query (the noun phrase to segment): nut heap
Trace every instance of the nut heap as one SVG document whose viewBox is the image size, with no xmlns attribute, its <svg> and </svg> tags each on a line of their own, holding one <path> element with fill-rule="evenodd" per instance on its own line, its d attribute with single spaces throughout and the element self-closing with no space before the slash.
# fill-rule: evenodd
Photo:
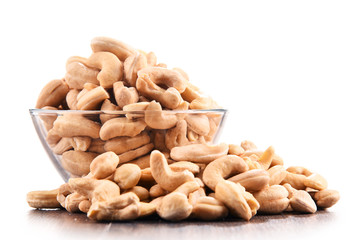
<svg viewBox="0 0 360 240">
<path fill-rule="evenodd" d="M 61 155 L 63 167 L 72 174 L 71 178 L 57 189 L 49 191 L 36 191 L 28 193 L 27 200 L 30 206 L 36 208 L 64 208 L 70 212 L 84 212 L 91 219 L 101 221 L 121 221 L 132 220 L 155 214 L 166 220 L 177 221 L 186 219 L 215 220 L 222 219 L 229 215 L 249 220 L 257 213 L 278 214 L 291 211 L 305 213 L 314 213 L 319 208 L 328 208 L 334 205 L 340 198 L 338 191 L 327 189 L 327 182 L 322 176 L 303 167 L 290 167 L 286 169 L 282 160 L 275 152 L 273 146 L 261 152 L 251 141 L 244 141 L 239 145 L 222 143 L 213 145 L 212 141 L 222 117 L 214 113 L 192 114 L 182 112 L 174 114 L 167 110 L 208 109 L 218 108 L 217 104 L 209 97 L 204 97 L 196 87 L 189 83 L 186 73 L 180 69 L 167 69 L 165 64 L 157 64 L 155 54 L 133 49 L 124 43 L 108 38 L 100 37 L 93 39 L 91 46 L 94 53 L 87 59 L 79 57 L 71 57 L 68 61 L 65 79 L 52 81 L 45 86 L 38 99 L 36 108 L 71 110 L 103 110 L 98 119 L 72 112 L 61 115 L 41 115 L 44 126 L 48 130 L 47 141 L 55 153 Z M 124 116 L 105 114 L 108 110 L 141 111 L 129 113 Z"/>
</svg>

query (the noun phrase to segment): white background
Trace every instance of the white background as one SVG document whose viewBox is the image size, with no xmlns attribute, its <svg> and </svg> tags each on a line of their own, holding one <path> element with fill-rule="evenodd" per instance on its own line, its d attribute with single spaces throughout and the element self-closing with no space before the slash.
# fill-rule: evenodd
<svg viewBox="0 0 360 240">
<path fill-rule="evenodd" d="M 342 199 L 331 211 L 346 211 L 350 220 L 357 210 L 352 201 L 358 196 L 360 129 L 359 105 L 360 101 L 360 5 L 358 1 L 165 1 L 34 1 L 0 1 L 0 25 L 1 101 L 3 108 L 1 115 L 1 207 L 6 206 L 4 219 L 8 219 L 26 222 L 26 213 L 29 209 L 25 201 L 25 194 L 30 190 L 55 188 L 63 182 L 43 150 L 33 128 L 28 109 L 34 107 L 39 92 L 48 81 L 64 77 L 66 58 L 75 55 L 87 57 L 91 54 L 90 41 L 94 36 L 106 36 L 118 39 L 142 50 L 155 52 L 160 62 L 166 63 L 170 67 L 180 67 L 188 73 L 191 81 L 230 112 L 220 140 L 225 142 L 238 144 L 245 139 L 253 140 L 261 149 L 273 144 L 277 153 L 284 158 L 286 166 L 301 165 L 321 174 L 328 179 L 329 187 L 340 191 Z M 354 220 L 332 230 L 339 234 Z M 7 230 L 16 231 L 16 227 L 8 223 Z"/>
</svg>

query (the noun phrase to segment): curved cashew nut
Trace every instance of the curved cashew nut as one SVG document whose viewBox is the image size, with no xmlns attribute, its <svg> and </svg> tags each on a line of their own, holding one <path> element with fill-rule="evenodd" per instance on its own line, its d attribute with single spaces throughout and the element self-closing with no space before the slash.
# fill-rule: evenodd
<svg viewBox="0 0 360 240">
<path fill-rule="evenodd" d="M 154 144 L 150 143 L 148 143 L 136 149 L 131 150 L 127 152 L 123 153 L 119 155 L 119 163 L 121 164 L 127 162 L 128 162 L 144 155 L 149 153 L 154 147 Z"/>
<path fill-rule="evenodd" d="M 240 183 L 247 191 L 258 191 L 264 188 L 269 185 L 270 178 L 268 172 L 262 169 L 253 169 L 255 170 L 250 170 L 239 174 L 232 177 L 226 180 L 228 180 L 236 183 Z"/>
<path fill-rule="evenodd" d="M 98 202 L 93 203 L 88 211 L 87 215 L 90 219 L 99 220 L 108 220 L 113 221 L 111 220 L 123 221 L 137 219 L 140 215 L 140 209 L 139 198 L 134 193 L 131 192 L 116 196 L 106 201 Z"/>
<path fill-rule="evenodd" d="M 26 199 L 30 207 L 37 208 L 57 208 L 61 206 L 60 202 L 57 200 L 57 196 L 59 192 L 59 188 L 54 190 L 46 191 L 32 191 L 27 194 Z"/>
<path fill-rule="evenodd" d="M 187 86 L 184 92 L 181 93 L 182 98 L 186 101 L 190 102 L 190 104 L 193 100 L 198 99 L 201 97 L 201 93 L 198 87 L 195 86 L 189 82 L 186 82 Z"/>
<path fill-rule="evenodd" d="M 177 172 L 181 172 L 185 170 L 187 170 L 193 173 L 194 175 L 199 173 L 200 171 L 200 167 L 196 164 L 191 162 L 185 161 L 178 161 L 180 162 L 175 162 L 170 164 L 169 166 L 171 170 Z"/>
<path fill-rule="evenodd" d="M 98 82 L 97 77 L 99 70 L 92 68 L 87 67 L 86 64 L 87 59 L 79 57 L 74 56 L 69 58 L 66 64 L 66 72 L 67 70 L 65 77 L 64 77 L 66 82 L 71 89 L 81 89 L 83 88 L 85 83 L 88 83 L 99 84 L 99 80 Z"/>
<path fill-rule="evenodd" d="M 182 74 L 177 71 L 165 68 L 157 67 L 148 67 L 141 69 L 138 73 L 139 76 L 143 74 L 148 74 L 150 77 L 151 81 L 158 85 L 165 85 L 168 87 L 172 87 L 179 91 L 179 93 L 181 93 L 185 91 L 187 81 L 183 76 Z"/>
<path fill-rule="evenodd" d="M 90 165 L 90 171 L 95 178 L 100 179 L 104 179 L 108 177 L 115 172 L 116 168 L 119 163 L 119 157 L 113 152 L 109 151 L 97 156 L 98 157 L 94 158 Z"/>
<path fill-rule="evenodd" d="M 91 47 L 94 53 L 95 52 L 110 52 L 114 54 L 118 57 L 119 60 L 123 61 L 127 58 L 137 52 L 136 51 L 136 50 L 130 46 L 120 41 L 106 37 L 96 37 L 92 39 L 91 43 Z"/>
<path fill-rule="evenodd" d="M 138 71 L 139 71 L 147 66 L 147 58 L 142 54 L 136 53 L 125 59 L 124 66 L 125 80 L 133 87 L 137 86 L 136 85 L 137 75 Z"/>
<path fill-rule="evenodd" d="M 104 100 L 110 98 L 110 97 L 108 93 L 103 87 L 100 86 L 95 88 L 88 91 L 79 98 L 77 98 L 77 105 L 76 105 L 78 110 L 95 110 L 100 108 L 100 106 Z"/>
<path fill-rule="evenodd" d="M 170 150 L 175 147 L 180 146 L 186 145 L 190 142 L 189 141 L 187 138 L 187 124 L 185 120 L 181 120 L 179 121 L 178 121 L 175 127 L 170 129 L 166 132 L 165 139 L 165 143 L 166 147 Z"/>
<path fill-rule="evenodd" d="M 282 165 L 277 165 L 268 169 L 267 171 L 269 174 L 270 179 L 269 184 L 270 185 L 278 185 L 284 180 L 288 173 Z"/>
<path fill-rule="evenodd" d="M 195 180 L 193 181 L 189 181 L 184 183 L 174 190 L 173 192 L 176 192 L 181 193 L 187 196 L 189 196 L 189 194 L 199 189 L 200 188 L 200 184 L 196 181 Z"/>
<path fill-rule="evenodd" d="M 141 186 L 135 186 L 131 188 L 125 190 L 124 193 L 131 192 L 135 193 L 139 198 L 141 202 L 142 201 L 149 199 L 150 195 L 148 190 L 145 188 Z"/>
<path fill-rule="evenodd" d="M 145 129 L 146 125 L 146 123 L 142 120 L 130 120 L 124 117 L 119 117 L 121 118 L 114 118 L 107 121 L 103 124 L 99 132 L 100 138 L 103 140 L 108 140 L 115 137 L 124 136 L 128 136 L 133 137 L 137 135 Z"/>
<path fill-rule="evenodd" d="M 178 107 L 181 103 L 183 101 L 181 96 L 178 90 L 172 87 L 167 88 L 166 90 L 162 88 L 157 85 L 151 80 L 149 75 L 145 73 L 141 74 L 138 74 L 138 77 L 136 83 L 136 87 L 137 89 L 144 97 L 155 100 L 161 103 L 161 105 L 170 109 L 174 109 Z"/>
<path fill-rule="evenodd" d="M 242 173 L 248 170 L 248 166 L 247 165 L 242 158 L 235 155 L 228 155 L 221 157 L 209 163 L 206 167 L 203 173 L 203 180 L 204 182 L 210 189 L 215 190 L 215 188 L 219 181 L 223 180 L 227 177 L 235 173 Z"/>
<path fill-rule="evenodd" d="M 121 110 L 120 107 L 119 107 L 112 103 L 111 102 L 109 99 L 105 99 L 103 102 L 100 110 L 105 112 L 109 111 L 110 112 L 115 111 L 119 111 Z M 102 124 L 103 124 L 107 121 L 113 118 L 119 117 L 121 115 L 110 113 L 112 114 L 108 114 L 104 113 L 105 114 L 100 114 L 100 119 Z"/>
<path fill-rule="evenodd" d="M 133 87 L 125 87 L 123 83 L 123 82 L 118 81 L 120 82 L 116 82 L 113 84 L 113 88 L 115 99 L 118 105 L 122 110 L 124 106 L 130 104 L 137 103 L 139 99 L 139 96 L 137 90 Z"/>
<path fill-rule="evenodd" d="M 179 221 L 187 218 L 191 213 L 193 208 L 191 204 L 189 204 L 187 197 L 183 194 L 178 192 L 174 192 L 165 196 L 157 207 L 156 210 L 159 216 L 164 219 L 172 221 Z"/>
<path fill-rule="evenodd" d="M 228 214 L 228 210 L 221 201 L 218 200 L 212 197 L 204 196 L 203 196 L 199 198 L 194 206 L 192 211 L 192 215 L 196 218 L 203 220 L 208 221 L 225 218 Z"/>
<path fill-rule="evenodd" d="M 221 143 L 216 145 L 206 144 L 194 144 L 176 147 L 172 148 L 170 154 L 171 158 L 176 161 L 189 161 L 201 163 L 209 163 L 214 160 L 227 154 L 228 152 L 228 145 L 224 143 Z"/>
<path fill-rule="evenodd" d="M 175 126 L 177 122 L 177 116 L 173 113 L 169 113 L 162 111 L 161 105 L 155 101 L 151 101 L 153 102 L 150 102 L 146 109 L 145 114 L 145 121 L 148 126 L 154 129 L 168 129 Z"/>
<path fill-rule="evenodd" d="M 94 53 L 89 57 L 87 61 L 87 65 L 93 68 L 101 69 L 97 76 L 98 81 L 99 81 L 101 86 L 105 88 L 111 88 L 114 83 L 118 81 L 121 81 L 123 76 L 123 65 L 121 61 L 113 54 L 109 52 L 98 52 Z"/>
<path fill-rule="evenodd" d="M 202 136 L 207 136 L 210 131 L 210 124 L 209 120 L 207 116 L 203 114 L 188 114 L 185 118 L 186 121 L 188 125 L 188 128 L 195 132 L 196 133 Z"/>
<path fill-rule="evenodd" d="M 53 80 L 46 84 L 39 94 L 36 105 L 36 108 L 42 108 L 46 106 L 58 107 L 62 103 L 70 89 L 63 79 L 59 80 Z"/>
<path fill-rule="evenodd" d="M 190 171 L 186 170 L 181 172 L 175 172 L 171 170 L 167 163 L 167 161 L 165 157 L 160 151 L 156 150 L 155 150 L 151 152 L 150 159 L 150 165 L 151 173 L 153 177 L 160 186 L 162 188 L 169 191 L 173 191 L 174 190 L 182 184 L 186 182 L 194 180 L 194 176 Z"/>
<path fill-rule="evenodd" d="M 66 102 L 70 110 L 77 110 L 77 97 L 80 92 L 78 89 L 72 89 L 67 93 L 66 98 Z"/>
<path fill-rule="evenodd" d="M 337 203 L 340 198 L 340 196 L 339 192 L 335 190 L 325 189 L 326 190 L 321 190 L 314 193 L 313 194 L 312 196 L 315 201 L 317 206 L 321 208 L 328 208 L 332 206 Z"/>
<path fill-rule="evenodd" d="M 81 115 L 75 114 L 65 114 L 62 116 L 58 116 L 56 120 L 54 121 L 54 125 L 52 130 L 58 135 L 62 137 L 88 136 L 94 138 L 99 138 L 100 126 L 99 124 L 93 121 L 88 119 Z"/>
<path fill-rule="evenodd" d="M 133 137 L 118 137 L 107 140 L 103 148 L 107 151 L 112 151 L 117 154 L 121 154 L 126 152 L 130 150 L 136 149 L 150 142 L 150 138 L 148 134 L 145 132 L 140 133 L 140 134 Z"/>
<path fill-rule="evenodd" d="M 239 184 L 226 180 L 222 180 L 216 185 L 215 192 L 215 198 L 223 203 L 228 207 L 231 213 L 235 216 L 240 217 L 248 221 L 252 218 L 253 212 L 246 200 L 244 194 L 245 196 L 245 189 Z"/>
<path fill-rule="evenodd" d="M 291 166 L 286 169 L 287 172 L 298 174 L 305 175 L 307 177 L 311 175 L 312 174 L 314 174 L 311 171 L 304 167 L 300 166 Z"/>
<path fill-rule="evenodd" d="M 114 181 L 118 184 L 121 189 L 129 189 L 135 187 L 139 181 L 141 176 L 141 170 L 137 165 L 127 163 L 129 164 L 124 164 L 117 168 L 114 175 Z"/>
<path fill-rule="evenodd" d="M 259 212 L 270 213 L 274 214 L 283 212 L 288 206 L 289 205 L 289 201 L 288 196 L 289 194 L 285 187 L 284 187 L 280 185 L 273 185 L 269 187 L 255 193 L 254 192 L 254 196 L 259 203 L 260 205 Z"/>
<path fill-rule="evenodd" d="M 137 102 L 139 103 L 134 103 L 126 105 L 123 107 L 123 111 L 130 111 L 128 112 L 135 111 L 139 111 L 139 113 L 127 113 L 126 116 L 129 119 L 139 118 L 144 117 L 144 113 L 143 115 L 142 111 L 145 111 L 149 104 L 149 102 Z"/>
<path fill-rule="evenodd" d="M 118 196 L 120 196 L 120 190 L 119 186 L 115 183 L 109 180 L 99 180 L 91 178 L 70 178 L 68 182 L 69 185 L 72 190 L 86 197 L 93 203 L 97 201 L 108 201 Z"/>
<path fill-rule="evenodd" d="M 64 169 L 76 176 L 83 176 L 89 173 L 90 171 L 90 165 L 94 158 L 98 155 L 97 153 L 78 151 L 71 151 L 64 152 L 62 155 L 61 163 Z"/>
<path fill-rule="evenodd" d="M 325 178 L 321 176 L 321 175 L 317 173 L 313 173 L 304 180 L 304 185 L 313 189 L 319 190 L 323 190 L 327 188 L 328 184 Z"/>
</svg>

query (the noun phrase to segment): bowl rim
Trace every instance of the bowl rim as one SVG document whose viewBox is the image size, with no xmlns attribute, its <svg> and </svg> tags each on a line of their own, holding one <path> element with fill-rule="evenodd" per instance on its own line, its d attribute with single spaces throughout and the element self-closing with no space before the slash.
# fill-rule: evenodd
<svg viewBox="0 0 360 240">
<path fill-rule="evenodd" d="M 134 110 L 130 111 L 116 110 L 63 110 L 43 109 L 29 109 L 30 114 L 36 115 L 43 114 L 63 114 L 67 113 L 84 114 L 135 114 L 139 114 L 147 112 L 160 112 L 157 110 Z M 219 108 L 217 109 L 202 109 L 180 110 L 162 110 L 162 112 L 171 114 L 178 113 L 222 113 L 224 114 L 228 112 L 228 109 Z"/>
</svg>

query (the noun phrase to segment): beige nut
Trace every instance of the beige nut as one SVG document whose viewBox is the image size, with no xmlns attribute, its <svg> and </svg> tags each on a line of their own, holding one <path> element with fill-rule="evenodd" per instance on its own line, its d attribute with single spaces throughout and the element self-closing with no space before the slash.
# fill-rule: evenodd
<svg viewBox="0 0 360 240">
<path fill-rule="evenodd" d="M 176 192 L 181 193 L 187 196 L 191 193 L 198 190 L 200 188 L 200 184 L 194 179 L 194 181 L 189 181 L 184 183 L 175 189 L 173 192 Z"/>
<path fill-rule="evenodd" d="M 42 108 L 46 106 L 58 107 L 65 100 L 66 96 L 69 91 L 69 88 L 63 79 L 59 80 L 53 80 L 46 84 L 39 94 L 36 105 L 36 108 Z"/>
<path fill-rule="evenodd" d="M 87 213 L 89 210 L 91 206 L 91 201 L 87 200 L 84 200 L 80 202 L 78 206 L 79 210 L 84 213 Z"/>
<path fill-rule="evenodd" d="M 177 123 L 178 120 L 176 115 L 173 113 L 164 111 L 163 112 L 160 104 L 154 101 L 153 101 L 148 104 L 148 105 L 145 112 L 145 121 L 148 126 L 154 129 L 168 129 L 174 127 Z"/>
<path fill-rule="evenodd" d="M 98 138 L 94 139 L 92 139 L 91 143 L 88 149 L 86 150 L 89 152 L 99 153 L 103 153 L 106 152 L 104 148 L 105 143 L 106 142 Z"/>
<path fill-rule="evenodd" d="M 152 203 L 143 202 L 139 202 L 140 206 L 139 204 L 140 212 L 140 216 L 138 217 L 144 217 L 149 216 L 155 213 L 156 211 L 156 207 L 158 206 Z"/>
<path fill-rule="evenodd" d="M 117 104 L 122 110 L 124 106 L 130 104 L 137 103 L 139 99 L 139 95 L 137 91 L 134 87 L 126 87 L 123 82 L 119 81 L 120 82 L 115 82 L 113 85 L 114 96 Z"/>
<path fill-rule="evenodd" d="M 142 54 L 136 53 L 126 58 L 126 59 L 124 63 L 124 70 L 125 78 L 126 82 L 130 84 L 133 87 L 137 86 L 136 85 L 137 75 L 138 71 L 139 71 L 147 66 L 147 57 Z"/>
<path fill-rule="evenodd" d="M 77 97 L 80 92 L 78 89 L 69 89 L 71 90 L 67 93 L 66 98 L 66 103 L 68 106 L 70 110 L 77 110 Z"/>
<path fill-rule="evenodd" d="M 193 208 L 191 204 L 189 204 L 187 197 L 183 194 L 178 192 L 174 192 L 169 194 L 164 197 L 163 198 L 158 206 L 157 205 L 156 211 L 160 217 L 166 220 L 173 221 L 179 221 L 185 219 L 191 215 L 192 209 Z"/>
<path fill-rule="evenodd" d="M 113 152 L 109 151 L 99 155 L 95 158 L 93 160 L 90 165 L 90 171 L 95 178 L 100 179 L 104 179 L 108 177 L 115 172 L 116 168 L 119 163 L 119 157 Z"/>
<path fill-rule="evenodd" d="M 87 200 L 88 200 L 86 197 L 76 192 L 75 192 L 66 196 L 64 204 L 65 205 L 65 209 L 69 212 L 79 212 L 80 210 L 79 206 L 82 201 Z"/>
<path fill-rule="evenodd" d="M 188 128 L 195 132 L 196 133 L 202 136 L 207 136 L 210 131 L 210 125 L 209 120 L 207 116 L 203 114 L 188 114 L 185 118 L 186 121 L 188 125 Z"/>
<path fill-rule="evenodd" d="M 123 107 L 123 111 L 127 112 L 131 112 L 136 111 L 136 113 L 126 113 L 126 117 L 129 119 L 142 118 L 145 116 L 143 112 L 144 111 L 145 111 L 149 104 L 149 102 L 137 102 L 139 103 L 134 103 L 126 105 Z"/>
<path fill-rule="evenodd" d="M 138 75 L 138 77 L 136 83 L 136 87 L 139 93 L 145 97 L 149 99 L 156 100 L 156 101 L 161 103 L 161 105 L 170 109 L 174 109 L 178 107 L 181 103 L 183 101 L 180 94 L 178 90 L 173 87 L 170 87 L 166 89 L 166 90 L 160 87 L 153 82 L 151 80 L 149 75 L 144 73 L 145 74 Z"/>
<path fill-rule="evenodd" d="M 132 163 L 138 165 L 141 169 L 150 168 L 150 154 L 143 156 L 129 162 L 130 163 Z M 167 160 L 168 164 L 171 164 L 173 161 L 169 159 L 169 153 L 165 152 L 162 152 Z"/>
<path fill-rule="evenodd" d="M 100 86 L 87 91 L 87 89 L 85 94 L 81 94 L 81 91 L 79 94 L 77 98 L 77 103 L 76 108 L 79 110 L 95 110 L 100 109 L 101 106 L 104 100 L 109 98 L 110 97 L 106 90 L 101 86 Z"/>
<path fill-rule="evenodd" d="M 205 191 L 203 187 L 202 187 L 197 190 L 190 193 L 188 199 L 189 199 L 189 203 L 193 206 L 195 206 L 197 202 L 200 197 L 205 197 L 206 195 Z"/>
<path fill-rule="evenodd" d="M 71 188 L 69 184 L 68 183 L 64 183 L 66 184 L 63 184 L 59 187 L 56 198 L 57 202 L 64 208 L 65 208 L 65 200 L 67 196 L 73 192 L 74 192 Z"/>
<path fill-rule="evenodd" d="M 62 137 L 88 136 L 92 138 L 99 138 L 100 126 L 99 124 L 82 116 L 83 115 L 68 113 L 70 114 L 65 114 L 62 116 L 58 116 L 54 123 L 53 131 L 58 135 Z"/>
<path fill-rule="evenodd" d="M 142 120 L 130 120 L 124 117 L 120 117 L 118 118 L 114 118 L 107 121 L 103 124 L 99 132 L 100 138 L 103 140 L 108 140 L 115 137 L 124 136 L 134 137 L 144 130 L 146 126 L 146 123 Z"/>
<path fill-rule="evenodd" d="M 141 170 L 137 165 L 127 163 L 129 164 L 124 164 L 117 168 L 114 175 L 114 181 L 119 185 L 120 189 L 129 189 L 135 187 L 139 181 L 141 176 Z"/>
<path fill-rule="evenodd" d="M 138 75 L 147 74 L 150 76 L 151 81 L 158 85 L 164 85 L 168 87 L 172 87 L 179 91 L 179 93 L 185 92 L 184 91 L 187 85 L 186 84 L 187 80 L 184 78 L 182 74 L 177 71 L 172 70 L 170 69 L 159 67 L 154 67 L 150 66 L 142 69 L 138 72 Z"/>
<path fill-rule="evenodd" d="M 102 104 L 100 110 L 106 113 L 100 114 L 100 119 L 102 124 L 109 120 L 121 116 L 118 114 L 114 113 L 114 111 L 120 111 L 121 109 L 120 107 L 115 105 L 116 104 L 110 103 L 112 102 L 108 99 L 105 99 Z"/>
<path fill-rule="evenodd" d="M 90 219 L 97 220 L 119 221 L 123 221 L 132 220 L 138 218 L 140 214 L 139 198 L 134 193 L 130 192 L 112 198 L 106 201 L 101 201 L 93 203 L 88 211 L 87 215 Z"/>
<path fill-rule="evenodd" d="M 258 161 L 261 165 L 263 169 L 267 170 L 271 166 L 272 160 L 275 154 L 274 148 L 271 145 L 270 147 L 266 149 L 262 155 L 260 157 Z"/>
<path fill-rule="evenodd" d="M 258 169 L 262 169 L 262 165 L 261 167 L 260 163 L 256 162 L 258 161 L 250 157 L 243 157 L 242 155 L 242 157 L 246 163 L 249 167 L 249 170 Z"/>
<path fill-rule="evenodd" d="M 306 177 L 304 181 L 304 185 L 313 189 L 319 190 L 323 190 L 327 188 L 328 184 L 325 178 L 320 175 L 321 174 L 314 173 L 309 176 Z"/>
<path fill-rule="evenodd" d="M 132 55 L 136 53 L 136 50 L 130 46 L 120 41 L 111 38 L 105 37 L 96 37 L 92 39 L 91 43 L 91 47 L 94 53 L 95 52 L 110 52 L 116 55 L 120 61 L 125 61 L 125 59 Z"/>
<path fill-rule="evenodd" d="M 168 195 L 168 191 L 162 188 L 161 188 L 159 184 L 157 184 L 153 185 L 149 190 L 149 193 L 151 197 L 151 198 L 155 198 L 166 195 L 167 193 Z"/>
<path fill-rule="evenodd" d="M 250 151 L 257 150 L 257 146 L 251 141 L 247 140 L 245 140 L 241 142 L 241 147 L 246 151 Z"/>
<path fill-rule="evenodd" d="M 239 156 L 244 153 L 245 150 L 239 145 L 233 144 L 229 144 L 229 150 L 228 154 L 232 155 L 236 155 Z"/>
<path fill-rule="evenodd" d="M 324 189 L 326 190 L 321 190 L 314 193 L 312 193 L 313 199 L 315 200 L 316 204 L 319 208 L 328 208 L 332 206 L 338 202 L 340 198 L 340 195 L 338 191 L 334 190 Z"/>
<path fill-rule="evenodd" d="M 269 174 L 270 178 L 269 185 L 278 185 L 284 180 L 288 173 L 282 165 L 277 165 L 268 169 L 267 171 Z"/>
<path fill-rule="evenodd" d="M 293 166 L 289 167 L 285 170 L 291 173 L 299 174 L 304 175 L 307 177 L 311 175 L 312 173 L 311 171 L 304 167 L 300 166 Z"/>
<path fill-rule="evenodd" d="M 232 177 L 226 180 L 228 180 L 236 183 L 240 183 L 246 190 L 247 191 L 253 192 L 254 191 L 258 191 L 264 188 L 269 185 L 270 178 L 268 172 L 262 169 L 254 169 L 239 174 Z"/>
<path fill-rule="evenodd" d="M 166 147 L 170 150 L 175 147 L 189 144 L 189 141 L 187 137 L 187 124 L 185 120 L 181 120 L 176 123 L 176 126 L 168 130 L 167 131 L 165 137 L 165 143 Z"/>
<path fill-rule="evenodd" d="M 255 199 L 259 202 L 260 205 L 259 212 L 274 214 L 277 214 L 282 212 L 289 206 L 288 192 L 285 187 L 284 187 L 280 185 L 273 185 L 269 187 L 261 190 L 255 193 L 254 194 Z"/>
<path fill-rule="evenodd" d="M 181 93 L 182 98 L 186 101 L 189 102 L 191 102 L 195 100 L 196 99 L 200 99 L 201 95 L 199 88 L 198 88 L 189 82 L 187 82 L 186 85 L 187 85 L 185 91 Z"/>
<path fill-rule="evenodd" d="M 55 190 L 45 191 L 32 191 L 27 194 L 26 199 L 30 207 L 37 208 L 57 208 L 61 207 L 60 203 L 57 200 L 58 189 L 53 189 Z"/>
<path fill-rule="evenodd" d="M 66 82 L 71 89 L 81 89 L 83 88 L 85 83 L 88 83 L 99 84 L 97 77 L 99 70 L 92 68 L 90 68 L 86 66 L 86 61 L 88 61 L 84 58 L 76 57 L 70 57 L 67 62 L 66 65 L 66 72 L 65 77 L 64 77 Z"/>
<path fill-rule="evenodd" d="M 53 125 L 54 121 L 57 119 L 57 115 L 56 113 L 42 112 L 44 113 L 39 113 L 39 117 L 42 121 L 46 130 L 47 131 L 49 131 L 52 127 L 53 129 Z M 56 107 L 46 106 L 41 109 L 48 110 L 57 110 L 57 108 Z"/>
<path fill-rule="evenodd" d="M 95 52 L 88 58 L 87 62 L 87 66 L 94 68 L 100 69 L 100 71 L 97 76 L 97 78 L 100 84 L 103 88 L 111 88 L 115 82 L 120 81 L 122 80 L 123 76 L 123 65 L 121 61 L 113 54 L 110 52 Z"/>
<path fill-rule="evenodd" d="M 71 144 L 75 151 L 87 151 L 90 146 L 92 142 L 92 138 L 88 137 L 74 137 L 72 138 L 71 139 Z"/>
<path fill-rule="evenodd" d="M 305 175 L 292 173 L 288 172 L 285 178 L 284 179 L 281 183 L 282 184 L 288 183 L 294 188 L 298 190 L 305 190 L 306 186 L 305 187 L 304 183 L 306 179 Z"/>
<path fill-rule="evenodd" d="M 190 161 L 200 163 L 209 163 L 214 160 L 227 154 L 228 152 L 228 145 L 224 143 L 221 143 L 216 145 L 208 144 L 194 144 L 183 146 L 175 147 L 171 149 L 170 155 L 173 160 L 178 161 Z"/>
<path fill-rule="evenodd" d="M 198 219 L 200 219 L 206 221 L 210 221 L 225 218 L 228 214 L 228 210 L 221 201 L 217 200 L 212 197 L 204 196 L 199 198 L 193 208 L 192 212 L 192 216 Z"/>
<path fill-rule="evenodd" d="M 107 151 L 112 151 L 117 154 L 121 154 L 126 152 L 140 147 L 150 142 L 150 138 L 148 134 L 145 132 L 143 132 L 133 137 L 116 137 L 106 141 L 104 148 Z"/>
<path fill-rule="evenodd" d="M 73 148 L 71 142 L 72 144 L 72 138 L 61 138 L 61 139 L 52 149 L 54 153 L 60 155 L 66 151 L 67 151 Z"/>
<path fill-rule="evenodd" d="M 210 97 L 200 96 L 200 97 L 195 99 L 192 101 L 191 102 L 189 108 L 192 109 L 218 109 L 219 107 L 215 101 L 211 98 Z"/>
<path fill-rule="evenodd" d="M 156 181 L 160 186 L 162 188 L 169 191 L 173 191 L 174 190 L 182 184 L 188 181 L 192 181 L 194 179 L 194 175 L 189 171 L 185 170 L 181 172 L 175 172 L 171 170 L 167 163 L 167 161 L 165 157 L 160 151 L 156 150 L 155 150 L 151 152 L 150 159 L 150 164 L 151 174 Z"/>
<path fill-rule="evenodd" d="M 290 204 L 293 211 L 301 212 L 306 213 L 314 213 L 318 210 L 314 201 L 311 197 L 309 193 L 303 190 L 299 190 L 295 192 L 290 199 Z"/>
<path fill-rule="evenodd" d="M 185 161 L 178 161 L 180 162 L 176 162 L 169 164 L 170 169 L 173 171 L 177 172 L 181 172 L 185 170 L 187 170 L 191 172 L 195 175 L 199 173 L 200 171 L 200 167 L 196 164 L 191 162 Z"/>
<path fill-rule="evenodd" d="M 231 175 L 238 173 L 242 173 L 248 170 L 248 167 L 242 158 L 235 155 L 227 155 L 216 159 L 208 164 L 205 169 L 203 173 L 202 178 L 207 187 L 208 187 L 213 190 L 215 190 L 216 185 L 222 180 L 223 180 Z"/>
<path fill-rule="evenodd" d="M 152 143 L 148 143 L 136 149 L 130 150 L 127 152 L 118 155 L 119 159 L 119 163 L 125 163 L 147 154 L 154 148 L 154 145 Z"/>
<path fill-rule="evenodd" d="M 82 176 L 88 174 L 90 171 L 90 165 L 94 158 L 99 154 L 96 153 L 79 151 L 75 151 L 69 150 L 71 151 L 64 152 L 62 155 L 61 163 L 64 169 L 76 176 Z"/>
<path fill-rule="evenodd" d="M 139 198 L 141 202 L 142 201 L 149 199 L 150 195 L 149 191 L 145 188 L 141 186 L 135 186 L 131 188 L 125 190 L 124 193 L 131 192 L 135 193 Z"/>
<path fill-rule="evenodd" d="M 119 186 L 115 183 L 109 180 L 99 180 L 92 178 L 70 178 L 68 181 L 69 186 L 73 191 L 78 193 L 84 196 L 88 199 L 93 203 L 99 201 L 107 201 L 120 195 L 120 191 Z"/>
<path fill-rule="evenodd" d="M 253 214 L 252 215 L 252 210 L 246 200 L 244 196 L 245 190 L 241 185 L 230 181 L 225 180 L 221 180 L 216 186 L 215 191 L 215 198 L 223 203 L 229 209 L 231 214 L 237 217 L 240 217 L 248 221 L 252 218 Z"/>
</svg>

